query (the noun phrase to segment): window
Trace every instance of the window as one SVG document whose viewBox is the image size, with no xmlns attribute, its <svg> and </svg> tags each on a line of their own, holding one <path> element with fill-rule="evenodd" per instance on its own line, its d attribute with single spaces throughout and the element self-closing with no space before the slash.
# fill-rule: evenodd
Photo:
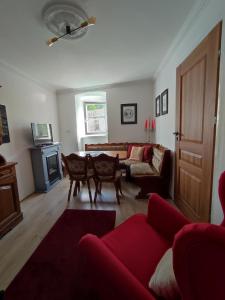
<svg viewBox="0 0 225 300">
<path fill-rule="evenodd" d="M 106 117 L 107 119 L 106 112 L 106 103 L 94 102 L 84 102 L 85 123 L 85 132 L 87 135 L 96 134 L 103 134 L 107 132 L 107 124 Z"/>
</svg>

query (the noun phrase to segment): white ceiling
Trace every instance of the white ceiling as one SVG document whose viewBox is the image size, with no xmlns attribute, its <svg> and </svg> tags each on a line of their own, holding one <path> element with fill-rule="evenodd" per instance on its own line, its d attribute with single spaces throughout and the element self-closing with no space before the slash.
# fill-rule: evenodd
<svg viewBox="0 0 225 300">
<path fill-rule="evenodd" d="M 81 39 L 72 41 L 64 40 L 59 41 L 51 48 L 47 47 L 46 40 L 54 35 L 47 30 L 41 19 L 41 13 L 42 9 L 48 1 L 44 0 L 0 0 L 0 60 L 18 69 L 33 78 L 56 89 L 73 88 L 81 88 L 149 78 L 153 75 L 185 20 L 191 9 L 198 0 L 87 0 L 79 0 L 89 16 L 97 16 L 97 25 L 90 27 L 88 34 Z"/>
</svg>

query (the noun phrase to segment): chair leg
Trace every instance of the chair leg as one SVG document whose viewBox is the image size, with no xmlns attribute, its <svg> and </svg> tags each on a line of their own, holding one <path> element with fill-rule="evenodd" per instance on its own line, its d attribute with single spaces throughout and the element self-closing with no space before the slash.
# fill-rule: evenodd
<svg viewBox="0 0 225 300">
<path fill-rule="evenodd" d="M 123 196 L 121 184 L 121 179 L 118 180 L 118 185 L 121 196 L 122 194 Z"/>
<path fill-rule="evenodd" d="M 120 204 L 119 193 L 119 187 L 118 182 L 114 182 L 114 184 L 116 192 L 117 203 Z"/>
<path fill-rule="evenodd" d="M 77 196 L 78 192 L 78 186 L 79 182 L 77 181 L 75 181 L 75 185 L 74 189 L 73 196 Z"/>
<path fill-rule="evenodd" d="M 99 184 L 99 189 L 98 191 L 101 195 L 102 187 L 102 183 L 101 180 Z"/>
<path fill-rule="evenodd" d="M 92 203 L 92 196 L 90 186 L 90 182 L 88 178 L 87 181 L 88 189 L 89 193 L 90 203 Z"/>
<path fill-rule="evenodd" d="M 70 186 L 68 196 L 68 203 L 70 200 L 71 192 L 73 183 L 72 179 L 70 182 Z"/>
<path fill-rule="evenodd" d="M 94 203 L 96 203 L 97 196 L 98 190 L 99 181 L 97 180 L 95 180 L 95 190 Z"/>
</svg>

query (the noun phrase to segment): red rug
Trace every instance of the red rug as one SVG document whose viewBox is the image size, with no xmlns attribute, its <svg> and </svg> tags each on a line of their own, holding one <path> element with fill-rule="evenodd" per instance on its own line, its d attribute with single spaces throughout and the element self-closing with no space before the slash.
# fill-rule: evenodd
<svg viewBox="0 0 225 300">
<path fill-rule="evenodd" d="M 78 257 L 78 242 L 83 235 L 87 233 L 92 233 L 101 236 L 113 229 L 115 223 L 116 211 L 80 210 L 67 209 L 58 220 L 43 240 L 30 258 L 12 282 L 5 292 L 4 300 L 71 300 L 80 299 L 79 290 L 77 283 L 79 280 Z"/>
</svg>

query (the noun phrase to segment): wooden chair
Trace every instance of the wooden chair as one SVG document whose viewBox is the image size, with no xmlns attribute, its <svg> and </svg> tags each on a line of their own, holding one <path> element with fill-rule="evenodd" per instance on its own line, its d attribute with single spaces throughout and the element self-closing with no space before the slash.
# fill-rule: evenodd
<svg viewBox="0 0 225 300">
<path fill-rule="evenodd" d="M 62 154 L 62 159 L 69 175 L 70 181 L 70 186 L 68 196 L 68 203 L 70 200 L 73 182 L 75 182 L 74 193 L 72 194 L 76 197 L 80 190 L 80 182 L 87 182 L 88 189 L 89 193 L 90 202 L 92 203 L 92 198 L 90 186 L 90 179 L 93 178 L 94 173 L 93 170 L 88 168 L 89 161 L 88 156 L 82 157 L 79 156 L 73 153 L 67 156 L 66 156 Z"/>
<path fill-rule="evenodd" d="M 91 157 L 92 165 L 94 172 L 94 179 L 96 188 L 95 191 L 94 201 L 96 204 L 97 192 L 101 193 L 102 185 L 103 182 L 111 182 L 114 184 L 116 192 L 116 196 L 118 204 L 120 204 L 119 193 L 119 191 L 122 195 L 121 184 L 121 170 L 118 169 L 119 165 L 119 159 L 118 154 L 116 157 L 112 157 L 105 154 L 100 154 L 100 155 L 93 157 Z"/>
</svg>

